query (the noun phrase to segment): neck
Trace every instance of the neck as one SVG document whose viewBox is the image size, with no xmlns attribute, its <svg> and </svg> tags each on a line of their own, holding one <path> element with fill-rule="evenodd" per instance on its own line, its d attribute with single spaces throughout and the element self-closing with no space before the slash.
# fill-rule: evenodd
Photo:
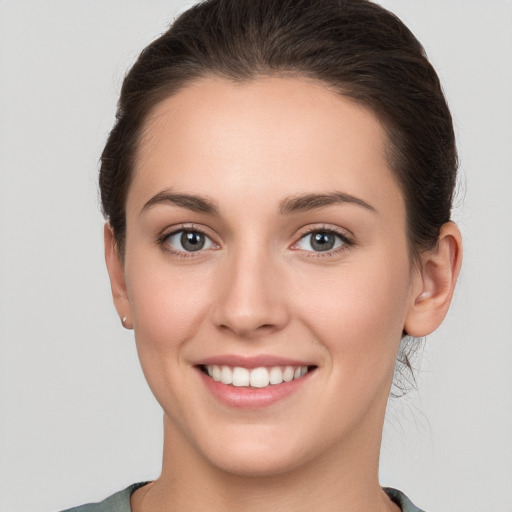
<svg viewBox="0 0 512 512">
<path fill-rule="evenodd" d="M 195 449 L 181 432 L 165 418 L 164 423 L 164 452 L 162 474 L 154 483 L 140 489 L 132 498 L 132 508 L 134 512 L 182 512 L 204 510 L 211 512 L 240 511 L 249 512 L 278 511 L 310 512 L 317 509 L 323 512 L 398 511 L 398 507 L 389 500 L 378 484 L 378 461 L 380 446 L 380 435 L 368 435 L 364 429 L 360 429 L 338 446 L 331 446 L 319 456 L 305 464 L 282 473 L 266 475 L 235 474 L 214 466 Z"/>
</svg>

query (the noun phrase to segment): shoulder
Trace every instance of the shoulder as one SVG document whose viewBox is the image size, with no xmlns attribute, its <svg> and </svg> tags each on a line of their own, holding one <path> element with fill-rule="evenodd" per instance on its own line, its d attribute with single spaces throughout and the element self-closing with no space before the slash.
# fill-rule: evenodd
<svg viewBox="0 0 512 512">
<path fill-rule="evenodd" d="M 131 512 L 130 502 L 130 498 L 134 491 L 148 482 L 142 482 L 130 485 L 129 487 L 112 495 L 100 502 L 86 504 L 68 509 L 61 512 Z"/>
<path fill-rule="evenodd" d="M 400 491 L 396 489 L 390 488 L 384 488 L 384 490 L 389 497 L 397 504 L 398 504 L 403 512 L 424 512 L 413 504 L 405 494 Z"/>
</svg>

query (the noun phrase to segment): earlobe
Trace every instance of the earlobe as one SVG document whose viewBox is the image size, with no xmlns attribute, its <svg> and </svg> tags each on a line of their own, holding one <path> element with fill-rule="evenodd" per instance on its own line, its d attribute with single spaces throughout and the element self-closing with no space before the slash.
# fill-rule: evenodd
<svg viewBox="0 0 512 512">
<path fill-rule="evenodd" d="M 124 273 L 124 269 L 112 228 L 110 224 L 106 223 L 104 227 L 104 238 L 105 260 L 110 280 L 113 299 L 115 306 L 123 326 L 128 329 L 133 328 L 131 318 L 130 305 L 128 297 Z"/>
<path fill-rule="evenodd" d="M 414 337 L 421 337 L 431 333 L 441 324 L 449 308 L 462 261 L 462 241 L 460 231 L 454 222 L 448 222 L 442 226 L 436 247 L 422 255 L 422 260 L 419 272 L 420 286 L 414 297 L 405 322 L 405 332 Z"/>
</svg>

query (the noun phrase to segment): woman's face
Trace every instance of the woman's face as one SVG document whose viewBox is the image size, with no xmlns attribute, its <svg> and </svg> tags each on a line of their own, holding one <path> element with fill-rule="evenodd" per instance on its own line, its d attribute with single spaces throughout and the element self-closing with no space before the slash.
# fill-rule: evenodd
<svg viewBox="0 0 512 512">
<path fill-rule="evenodd" d="M 180 441 L 181 449 L 210 461 L 214 466 L 244 474 L 272 474 L 358 446 L 378 449 L 383 418 L 404 323 L 422 284 L 408 257 L 404 200 L 385 158 L 385 135 L 374 114 L 316 83 L 289 78 L 264 78 L 242 84 L 212 78 L 196 83 L 160 103 L 147 122 L 127 200 L 127 231 L 124 269 L 129 323 L 133 323 L 139 356 L 149 385 L 166 414 L 166 434 Z"/>
</svg>

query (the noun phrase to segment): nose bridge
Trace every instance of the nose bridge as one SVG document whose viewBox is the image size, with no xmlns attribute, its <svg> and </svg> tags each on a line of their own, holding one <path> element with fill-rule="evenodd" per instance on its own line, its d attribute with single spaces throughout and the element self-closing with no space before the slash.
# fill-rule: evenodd
<svg viewBox="0 0 512 512">
<path fill-rule="evenodd" d="M 216 306 L 216 324 L 230 330 L 240 336 L 253 337 L 265 332 L 281 329 L 287 321 L 287 315 L 285 303 L 282 299 L 282 294 L 278 291 L 279 285 L 277 278 L 279 273 L 277 258 L 268 247 L 261 243 L 253 243 L 247 244 L 234 250 L 226 260 L 218 302 Z"/>
</svg>

